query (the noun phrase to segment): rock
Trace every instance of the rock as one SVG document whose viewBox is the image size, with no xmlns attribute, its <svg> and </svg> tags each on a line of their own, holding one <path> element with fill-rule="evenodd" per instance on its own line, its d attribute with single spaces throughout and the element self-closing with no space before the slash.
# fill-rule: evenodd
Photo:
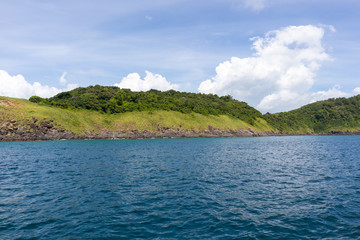
<svg viewBox="0 0 360 240">
<path fill-rule="evenodd" d="M 53 124 L 50 123 L 46 121 L 42 122 L 41 122 L 40 126 L 43 128 L 48 128 L 49 129 L 54 127 Z"/>
<path fill-rule="evenodd" d="M 147 130 L 141 131 L 137 129 L 132 129 L 127 131 L 111 132 L 104 131 L 99 133 L 92 131 L 88 131 L 78 135 L 63 128 L 54 125 L 54 120 L 48 120 L 44 119 L 36 125 L 39 120 L 33 117 L 31 121 L 24 120 L 24 123 L 20 124 L 14 120 L 3 122 L 0 126 L 0 141 L 21 141 L 44 140 L 56 140 L 65 139 L 69 140 L 82 139 L 124 139 L 155 138 L 187 138 L 210 137 L 238 137 L 275 136 L 296 135 L 293 134 L 269 131 L 271 132 L 255 132 L 252 128 L 244 129 L 233 129 L 221 130 L 209 125 L 207 129 L 202 129 L 196 130 L 192 128 L 189 130 L 174 126 L 172 128 L 168 127 L 162 127 L 157 124 L 156 131 L 152 132 Z M 328 134 L 360 134 L 360 132 L 348 132 L 333 131 Z M 315 134 L 313 133 L 303 133 L 306 134 Z"/>
</svg>

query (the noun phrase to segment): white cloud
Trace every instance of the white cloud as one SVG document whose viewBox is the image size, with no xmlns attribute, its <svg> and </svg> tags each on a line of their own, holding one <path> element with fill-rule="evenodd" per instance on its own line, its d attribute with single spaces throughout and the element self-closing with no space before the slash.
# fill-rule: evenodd
<svg viewBox="0 0 360 240">
<path fill-rule="evenodd" d="M 166 80 L 167 79 L 159 74 L 154 74 L 148 71 L 146 71 L 146 75 L 143 81 L 138 73 L 132 73 L 122 79 L 120 83 L 113 84 L 116 86 L 120 88 L 127 88 L 132 90 L 133 91 L 147 91 L 151 89 L 155 89 L 164 91 L 172 89 L 178 89 L 178 85 L 174 84 L 172 84 Z"/>
<path fill-rule="evenodd" d="M 358 87 L 353 90 L 353 94 L 356 95 L 360 94 L 360 87 Z"/>
<path fill-rule="evenodd" d="M 319 24 L 318 26 L 324 29 L 330 30 L 332 33 L 336 33 L 336 29 L 333 25 L 323 24 Z"/>
<path fill-rule="evenodd" d="M 13 76 L 9 75 L 6 71 L 0 69 L 0 96 L 5 96 L 19 98 L 28 98 L 34 95 L 42 97 L 51 97 L 63 91 L 68 91 L 77 87 L 77 84 L 68 84 L 65 89 L 60 89 L 52 87 L 36 82 L 32 84 L 26 81 L 22 75 L 17 75 Z"/>
<path fill-rule="evenodd" d="M 316 74 L 322 63 L 331 60 L 330 56 L 326 52 L 322 45 L 322 40 L 324 33 L 324 28 L 311 25 L 305 26 L 291 26 L 266 33 L 264 37 L 260 37 L 252 38 L 253 44 L 252 48 L 256 51 L 253 57 L 244 58 L 232 57 L 230 61 L 223 62 L 216 67 L 216 76 L 209 80 L 202 82 L 198 88 L 199 92 L 210 93 L 215 93 L 221 95 L 229 94 L 240 100 L 245 101 L 263 111 L 269 111 L 273 112 L 294 109 L 315 100 L 324 99 L 328 97 L 333 97 L 351 95 L 340 91 L 339 87 L 335 87 L 329 90 L 315 93 L 309 92 L 314 83 Z"/>
<path fill-rule="evenodd" d="M 64 72 L 60 78 L 59 80 L 62 85 L 64 85 L 68 82 L 67 81 L 65 77 L 67 74 L 67 72 Z"/>
<path fill-rule="evenodd" d="M 327 26 L 329 27 L 330 31 L 331 31 L 335 33 L 336 31 L 335 27 L 332 25 Z"/>
<path fill-rule="evenodd" d="M 341 87 L 338 85 L 336 85 L 326 91 L 321 91 L 310 93 L 299 94 L 295 92 L 287 92 L 286 90 L 273 94 L 267 96 L 259 103 L 257 107 L 264 110 L 270 109 L 274 108 L 291 110 L 304 105 L 318 101 L 328 99 L 330 98 L 347 97 L 354 95 L 356 89 L 354 89 L 353 93 L 349 93 L 341 91 Z"/>
<path fill-rule="evenodd" d="M 344 97 L 348 97 L 354 94 L 344 92 L 340 90 L 341 88 L 341 86 L 339 85 L 335 85 L 330 89 L 326 91 L 320 91 L 313 93 L 311 93 L 311 97 L 309 99 L 310 101 L 308 102 L 313 102 L 330 98 Z"/>
<path fill-rule="evenodd" d="M 249 8 L 253 10 L 254 11 L 261 11 L 265 6 L 265 0 L 244 0 L 243 3 L 246 8 Z"/>
</svg>

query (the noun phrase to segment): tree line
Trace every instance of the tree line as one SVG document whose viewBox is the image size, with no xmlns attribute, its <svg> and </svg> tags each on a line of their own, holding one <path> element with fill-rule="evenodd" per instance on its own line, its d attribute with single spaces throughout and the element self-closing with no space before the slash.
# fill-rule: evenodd
<svg viewBox="0 0 360 240">
<path fill-rule="evenodd" d="M 335 128 L 349 129 L 354 128 L 360 128 L 360 95 L 349 98 L 344 98 L 330 99 L 309 104 L 295 110 L 273 114 L 267 113 L 263 115 L 257 110 L 246 103 L 234 99 L 229 95 L 219 97 L 217 94 L 209 94 L 182 92 L 173 90 L 165 91 L 151 90 L 147 91 L 135 92 L 128 89 L 121 89 L 117 87 L 108 87 L 97 85 L 84 88 L 81 87 L 70 91 L 60 93 L 53 97 L 49 98 L 43 98 L 36 96 L 32 96 L 29 101 L 45 105 L 71 109 L 85 109 L 97 111 L 107 114 L 111 114 L 138 111 L 154 111 L 159 110 L 176 111 L 188 114 L 191 113 L 197 113 L 205 115 L 227 115 L 244 121 L 253 125 L 257 118 L 263 118 L 272 126 L 282 132 L 298 132 L 311 131 L 317 133 L 330 131 Z"/>
<path fill-rule="evenodd" d="M 49 98 L 43 98 L 36 96 L 32 96 L 29 100 L 36 103 L 64 108 L 72 108 L 93 110 L 108 114 L 120 113 L 138 111 L 152 111 L 159 110 L 176 111 L 184 113 L 197 113 L 207 115 L 227 115 L 244 121 L 248 123 L 253 124 L 257 117 L 263 117 L 259 111 L 251 107 L 246 103 L 234 99 L 229 95 L 220 97 L 215 94 L 209 94 L 182 92 L 172 90 L 161 92 L 163 91 L 154 90 L 135 92 L 128 89 L 121 89 L 117 87 L 108 87 L 96 85 L 84 88 L 82 87 L 69 91 L 60 93 L 53 97 Z"/>
</svg>

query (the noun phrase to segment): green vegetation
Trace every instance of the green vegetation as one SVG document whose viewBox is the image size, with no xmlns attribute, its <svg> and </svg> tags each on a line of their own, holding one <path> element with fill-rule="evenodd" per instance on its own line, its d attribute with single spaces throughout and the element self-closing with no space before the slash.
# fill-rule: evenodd
<svg viewBox="0 0 360 240">
<path fill-rule="evenodd" d="M 239 119 L 253 125 L 257 118 L 261 118 L 262 114 L 254 108 L 250 107 L 247 103 L 238 101 L 229 96 L 218 97 L 217 95 L 209 94 L 192 93 L 180 92 L 173 90 L 163 92 L 156 90 L 152 90 L 145 92 L 133 92 L 128 89 L 120 89 L 117 87 L 105 87 L 97 85 L 84 88 L 78 88 L 71 91 L 61 93 L 51 98 L 45 99 L 34 96 L 29 99 L 32 102 L 50 106 L 54 106 L 69 109 L 87 109 L 109 114 L 142 111 L 155 111 L 159 110 L 172 111 L 189 114 L 190 113 L 198 113 L 204 115 L 216 115 L 214 116 L 225 115 Z"/>
<path fill-rule="evenodd" d="M 285 132 L 303 133 L 307 132 L 324 133 L 334 131 L 360 131 L 360 95 L 349 98 L 344 98 L 330 99 L 313 103 L 292 111 L 273 114 L 268 113 L 264 115 L 265 120 L 272 126 L 280 131 Z"/>
<path fill-rule="evenodd" d="M 4 97 L 0 97 L 0 124 L 14 120 L 20 123 L 24 123 L 28 120 L 32 122 L 32 118 L 40 120 L 35 124 L 39 124 L 43 119 L 52 120 L 55 127 L 65 129 L 78 134 L 85 134 L 92 133 L 130 131 L 134 129 L 141 131 L 146 130 L 152 132 L 156 132 L 158 127 L 167 127 L 173 129 L 182 129 L 192 131 L 199 131 L 201 132 L 209 130 L 209 126 L 222 130 L 234 130 L 251 128 L 255 131 L 268 131 L 275 130 L 262 119 L 256 119 L 253 125 L 239 119 L 225 115 L 205 115 L 197 113 L 192 113 L 186 114 L 181 112 L 160 110 L 150 111 L 136 111 L 132 112 L 108 114 L 86 109 L 68 109 L 50 106 L 31 102 L 27 100 Z"/>
<path fill-rule="evenodd" d="M 200 94 L 179 92 L 172 90 L 164 92 L 153 90 L 145 92 L 133 92 L 127 89 L 120 89 L 116 87 L 103 87 L 97 85 L 61 93 L 51 98 L 45 99 L 33 95 L 29 100 L 0 97 L 0 125 L 12 120 L 25 124 L 35 118 L 39 119 L 38 124 L 43 120 L 50 118 L 55 126 L 78 134 L 84 134 L 106 132 L 128 132 L 134 130 L 155 132 L 162 128 L 177 129 L 204 132 L 214 128 L 222 130 L 251 130 L 257 132 L 286 132 L 298 134 L 309 133 L 350 132 L 360 132 L 360 95 L 349 98 L 330 99 L 313 103 L 292 111 L 273 114 L 268 113 L 263 115 L 258 111 L 245 103 L 235 100 L 230 96 L 219 97 L 212 94 Z"/>
</svg>

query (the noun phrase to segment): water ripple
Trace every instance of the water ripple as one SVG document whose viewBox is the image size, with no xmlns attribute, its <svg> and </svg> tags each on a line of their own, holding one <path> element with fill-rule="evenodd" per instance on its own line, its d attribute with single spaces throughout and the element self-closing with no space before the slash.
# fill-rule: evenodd
<svg viewBox="0 0 360 240">
<path fill-rule="evenodd" d="M 222 239 L 360 239 L 360 159 L 359 136 L 297 137 L 242 138 L 224 139 L 171 139 L 163 140 L 79 141 L 0 143 L 0 239 Z"/>
</svg>

